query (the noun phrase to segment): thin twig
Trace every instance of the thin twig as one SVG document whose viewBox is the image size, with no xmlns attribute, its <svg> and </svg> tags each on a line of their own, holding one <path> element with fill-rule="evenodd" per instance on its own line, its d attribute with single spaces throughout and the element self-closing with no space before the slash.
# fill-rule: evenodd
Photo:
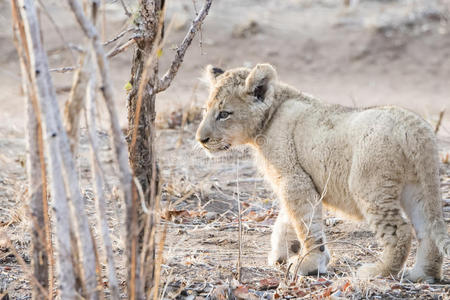
<svg viewBox="0 0 450 300">
<path fill-rule="evenodd" d="M 42 10 L 53 26 L 56 32 L 62 41 L 66 49 L 70 51 L 68 52 L 72 55 L 71 56 L 74 63 L 76 60 L 76 59 L 72 50 L 73 50 L 69 43 L 68 44 L 64 36 L 58 25 L 55 21 L 51 15 L 48 11 L 42 0 L 38 0 L 39 5 L 42 9 Z"/>
<path fill-rule="evenodd" d="M 124 30 L 118 34 L 113 38 L 109 40 L 108 41 L 103 43 L 103 46 L 107 46 L 112 43 L 118 40 L 123 37 L 127 33 L 132 31 L 136 29 L 133 27 L 132 27 Z"/>
<path fill-rule="evenodd" d="M 69 66 L 67 67 L 55 68 L 49 69 L 49 72 L 64 73 L 73 71 L 79 68 L 75 66 Z"/>
<path fill-rule="evenodd" d="M 77 156 L 80 124 L 80 117 L 81 111 L 84 106 L 87 84 L 88 86 L 89 79 L 87 70 L 90 66 L 89 64 L 90 58 L 88 53 L 82 53 L 79 58 L 80 68 L 78 68 L 73 77 L 73 82 L 69 97 L 65 104 L 64 115 L 64 124 L 69 137 L 71 150 L 75 157 Z"/>
<path fill-rule="evenodd" d="M 127 17 L 131 17 L 132 15 L 129 11 L 125 4 L 123 0 L 120 0 L 122 6 L 124 10 L 124 12 Z"/>
<path fill-rule="evenodd" d="M 136 39 L 135 38 L 131 38 L 126 42 L 120 45 L 113 49 L 107 54 L 107 58 L 111 58 L 122 52 L 123 52 L 128 49 L 128 47 L 136 43 Z"/>
<path fill-rule="evenodd" d="M 130 167 L 128 161 L 128 154 L 127 149 L 115 107 L 113 92 L 109 70 L 108 61 L 97 30 L 93 23 L 86 17 L 79 2 L 75 0 L 68 0 L 70 6 L 78 22 L 84 33 L 91 41 L 92 46 L 95 52 L 98 68 L 100 72 L 102 85 L 101 89 L 106 106 L 107 107 L 110 119 L 110 129 L 113 140 L 115 159 L 119 167 L 119 177 L 122 189 L 124 200 L 127 210 L 127 215 L 128 217 L 133 210 L 132 191 L 132 179 Z M 131 299 L 135 299 L 132 294 L 127 296 Z M 134 250 L 127 249 L 127 252 L 132 251 Z"/>
<path fill-rule="evenodd" d="M 85 108 L 85 115 L 88 134 L 91 146 L 91 163 L 93 171 L 93 180 L 95 183 L 94 187 L 96 196 L 95 199 L 97 214 L 97 222 L 101 230 L 101 235 L 100 235 L 105 251 L 106 262 L 108 275 L 107 276 L 112 299 L 120 299 L 120 295 L 115 266 L 114 257 L 107 220 L 106 209 L 106 201 L 103 187 L 104 177 L 104 172 L 100 164 L 100 160 L 98 156 L 98 150 L 99 148 L 96 133 L 96 124 L 95 120 L 96 108 L 96 81 L 95 68 L 90 68 L 90 76 L 87 93 L 87 104 Z"/>
<path fill-rule="evenodd" d="M 107 58 L 102 45 L 101 45 L 98 33 L 95 27 L 87 18 L 84 14 L 81 6 L 77 0 L 68 0 L 69 4 L 73 11 L 77 20 L 85 35 L 90 38 L 97 58 L 97 65 L 98 65 L 102 81 L 102 85 L 101 89 L 111 120 L 111 128 L 116 159 L 120 169 L 120 178 L 125 198 L 125 203 L 130 206 L 131 203 L 131 172 L 128 162 L 128 158 L 125 141 L 120 125 L 117 113 L 115 109 L 113 94 Z"/>
<path fill-rule="evenodd" d="M 242 245 L 242 223 L 241 216 L 242 216 L 240 199 L 239 180 L 239 158 L 237 155 L 236 160 L 236 191 L 237 195 L 238 215 L 238 229 L 239 227 L 238 234 L 238 256 L 237 267 L 238 281 L 241 282 L 241 265 Z"/>
<path fill-rule="evenodd" d="M 175 76 L 179 69 L 184 58 L 186 51 L 190 45 L 196 33 L 200 28 L 204 20 L 208 13 L 212 3 L 212 0 L 206 0 L 206 2 L 202 8 L 199 13 L 193 21 L 189 29 L 187 34 L 184 38 L 181 44 L 176 51 L 175 57 L 170 67 L 163 77 L 159 82 L 157 86 L 157 93 L 166 90 L 170 85 Z"/>
<path fill-rule="evenodd" d="M 438 120 L 435 127 L 435 134 L 437 134 L 440 128 L 444 114 L 445 113 L 445 109 L 441 110 L 443 111 L 440 111 Z"/>
<path fill-rule="evenodd" d="M 165 242 L 167 230 L 167 225 L 166 223 L 163 230 L 162 235 L 158 244 L 158 249 L 156 262 L 155 267 L 154 283 L 153 288 L 153 300 L 157 300 L 159 295 L 159 283 L 160 279 L 161 267 L 163 259 L 163 253 Z"/>
</svg>

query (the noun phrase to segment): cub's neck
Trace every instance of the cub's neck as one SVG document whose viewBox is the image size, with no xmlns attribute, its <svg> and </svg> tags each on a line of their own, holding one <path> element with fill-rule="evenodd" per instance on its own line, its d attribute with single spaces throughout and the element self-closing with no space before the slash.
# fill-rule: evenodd
<svg viewBox="0 0 450 300">
<path fill-rule="evenodd" d="M 313 105 L 319 105 L 319 101 L 310 96 L 309 96 L 286 84 L 279 82 L 275 87 L 272 105 L 268 108 L 263 119 L 258 127 L 254 136 L 256 137 L 264 132 L 268 127 L 272 121 L 272 118 L 278 109 L 282 104 L 288 100 L 294 99 Z"/>
</svg>

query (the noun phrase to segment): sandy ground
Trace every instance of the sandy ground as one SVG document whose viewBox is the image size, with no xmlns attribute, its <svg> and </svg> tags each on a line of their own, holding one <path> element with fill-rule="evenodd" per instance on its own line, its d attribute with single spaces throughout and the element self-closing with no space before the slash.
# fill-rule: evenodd
<svg viewBox="0 0 450 300">
<path fill-rule="evenodd" d="M 159 127 L 158 149 L 163 179 L 162 199 L 169 212 L 161 224 L 167 224 L 168 232 L 162 269 L 161 291 L 169 298 L 206 297 L 235 284 L 237 253 L 236 183 L 239 178 L 239 195 L 244 207 L 243 266 L 241 292 L 247 287 L 256 298 L 270 298 L 277 294 L 318 298 L 327 296 L 330 289 L 344 297 L 379 299 L 444 298 L 450 293 L 448 282 L 439 285 L 405 284 L 392 279 L 379 279 L 369 282 L 360 282 L 354 275 L 355 269 L 364 262 L 373 261 L 380 249 L 364 223 L 358 224 L 335 218 L 333 212 L 328 212 L 326 230 L 329 241 L 340 239 L 349 243 L 329 245 L 333 255 L 329 274 L 321 278 L 302 278 L 297 289 L 281 284 L 277 293 L 273 287 L 264 292 L 264 279 L 280 282 L 285 276 L 285 269 L 270 268 L 266 264 L 271 226 L 277 213 L 276 199 L 255 169 L 251 155 L 246 152 L 211 160 L 195 147 L 194 134 L 197 124 L 171 130 L 166 117 L 174 112 L 203 104 L 208 91 L 199 79 L 205 65 L 210 63 L 225 68 L 254 65 L 259 62 L 271 62 L 277 69 L 280 79 L 328 102 L 351 106 L 398 105 L 414 110 L 434 125 L 441 110 L 448 109 L 438 134 L 442 158 L 450 151 L 450 84 L 450 52 L 449 1 L 365 0 L 353 8 L 345 8 L 340 1 L 287 0 L 282 2 L 265 0 L 215 0 L 200 37 L 194 41 L 172 86 L 158 97 Z M 22 209 L 26 198 L 24 126 L 25 122 L 24 103 L 20 90 L 20 73 L 12 41 L 8 1 L 0 0 L 0 119 L 0 215 L 0 222 L 17 249 L 28 263 L 29 237 L 25 232 L 28 223 Z M 168 34 L 161 62 L 161 70 L 165 70 L 173 55 L 173 48 L 182 38 L 195 12 L 192 0 L 169 1 L 168 16 L 175 19 L 173 28 Z M 30 287 L 22 268 L 8 251 L 2 248 L 0 252 L 0 290 L 6 290 L 13 299 L 28 299 Z M 115 87 L 116 103 L 124 127 L 126 123 L 125 86 L 129 75 L 131 55 L 130 49 L 111 60 L 111 73 Z M 68 42 L 83 45 L 83 39 L 64 1 L 49 0 L 44 3 Z M 47 18 L 42 14 L 44 38 L 52 68 L 75 65 L 74 61 Z M 110 226 L 116 229 L 123 214 L 123 205 L 117 200 L 116 181 L 107 136 L 102 133 L 102 158 L 108 167 Z M 107 1 L 105 40 L 110 39 L 128 25 L 118 1 Z M 84 193 L 88 207 L 92 206 L 91 176 L 86 158 L 87 146 L 82 140 L 79 164 Z M 61 106 L 67 97 L 72 73 L 52 73 Z M 442 164 L 442 198 L 450 199 L 450 166 Z M 119 268 L 123 270 L 123 246 L 116 231 L 113 237 Z M 444 267 L 446 281 L 450 280 L 450 264 L 447 258 Z M 202 1 L 196 0 L 198 9 Z M 413 254 L 407 264 L 412 264 Z"/>
</svg>

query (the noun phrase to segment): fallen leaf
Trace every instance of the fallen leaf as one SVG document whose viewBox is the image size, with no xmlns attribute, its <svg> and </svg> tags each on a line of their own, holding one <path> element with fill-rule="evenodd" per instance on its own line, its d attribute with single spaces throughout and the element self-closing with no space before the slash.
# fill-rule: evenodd
<svg viewBox="0 0 450 300">
<path fill-rule="evenodd" d="M 345 292 L 351 285 L 350 281 L 346 281 L 345 284 L 343 284 L 340 288 L 341 291 Z"/>
<path fill-rule="evenodd" d="M 333 289 L 330 287 L 326 289 L 322 295 L 322 297 L 330 297 L 331 293 L 332 295 Z"/>
<path fill-rule="evenodd" d="M 295 292 L 295 296 L 299 297 L 303 297 L 307 295 L 307 293 L 305 291 L 301 290 Z"/>
<path fill-rule="evenodd" d="M 264 290 L 275 289 L 279 286 L 280 282 L 280 280 L 274 277 L 269 277 L 271 278 L 266 278 L 259 281 L 258 286 L 259 290 Z"/>
<path fill-rule="evenodd" d="M 174 222 L 176 219 L 189 218 L 190 216 L 189 212 L 186 210 L 164 210 L 161 216 L 162 219 Z"/>
</svg>

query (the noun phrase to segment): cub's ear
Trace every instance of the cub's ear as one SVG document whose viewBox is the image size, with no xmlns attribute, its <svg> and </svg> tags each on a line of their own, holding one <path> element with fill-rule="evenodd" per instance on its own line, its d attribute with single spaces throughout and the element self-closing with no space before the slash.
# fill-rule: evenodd
<svg viewBox="0 0 450 300">
<path fill-rule="evenodd" d="M 215 84 L 217 80 L 217 77 L 225 72 L 225 71 L 220 68 L 216 67 L 211 66 L 213 65 L 208 65 L 206 68 L 206 76 L 211 84 Z"/>
<path fill-rule="evenodd" d="M 255 98 L 256 101 L 262 101 L 266 98 L 268 89 L 277 79 L 277 74 L 275 69 L 269 64 L 257 64 L 251 71 L 247 77 L 245 83 L 247 93 L 252 94 Z"/>
</svg>

